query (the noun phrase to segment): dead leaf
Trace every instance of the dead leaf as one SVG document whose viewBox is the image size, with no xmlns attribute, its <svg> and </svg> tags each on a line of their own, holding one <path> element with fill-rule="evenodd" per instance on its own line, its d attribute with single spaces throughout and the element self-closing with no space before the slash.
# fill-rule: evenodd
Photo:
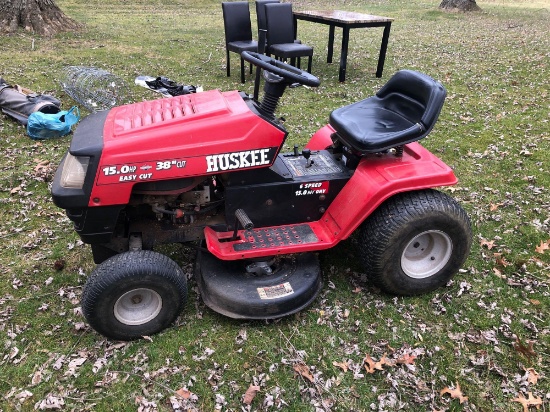
<svg viewBox="0 0 550 412">
<path fill-rule="evenodd" d="M 15 358 L 18 354 L 19 353 L 19 349 L 15 346 L 11 348 L 9 358 L 10 360 Z"/>
<path fill-rule="evenodd" d="M 72 359 L 69 363 L 68 368 L 64 375 L 65 376 L 76 376 L 77 370 L 87 359 L 86 357 L 77 357 L 79 358 Z"/>
<path fill-rule="evenodd" d="M 495 241 L 493 240 L 489 241 L 485 239 L 482 239 L 480 243 L 481 246 L 483 247 L 483 246 L 487 247 L 487 249 L 491 250 L 494 246 Z"/>
<path fill-rule="evenodd" d="M 535 264 L 539 267 L 544 267 L 547 265 L 543 261 L 537 258 L 533 257 L 532 256 L 529 260 Z M 549 276 L 550 278 L 550 272 L 547 271 L 547 276 Z"/>
<path fill-rule="evenodd" d="M 383 365 L 389 365 L 388 360 L 385 354 L 383 356 L 378 362 L 375 361 L 367 354 L 364 359 L 365 364 L 365 368 L 367 372 L 372 374 L 373 373 L 377 370 L 383 370 Z"/>
<path fill-rule="evenodd" d="M 524 412 L 528 412 L 530 406 L 534 406 L 538 410 L 542 404 L 542 399 L 539 397 L 534 397 L 531 392 L 528 392 L 528 398 L 526 398 L 521 394 L 516 398 L 515 398 L 511 401 L 521 403 L 523 406 L 523 410 Z"/>
<path fill-rule="evenodd" d="M 138 405 L 138 411 L 143 412 L 150 412 L 158 410 L 157 405 L 154 401 L 150 401 L 148 400 L 143 396 L 136 396 L 134 402 L 137 407 Z"/>
<path fill-rule="evenodd" d="M 257 393 L 261 389 L 260 386 L 252 385 L 250 385 L 246 392 L 245 391 L 243 402 L 247 405 L 251 405 L 251 404 L 255 397 Z"/>
<path fill-rule="evenodd" d="M 528 375 L 527 381 L 531 384 L 535 385 L 538 381 L 539 375 L 533 368 L 527 368 L 526 371 Z"/>
<path fill-rule="evenodd" d="M 341 369 L 345 372 L 349 371 L 348 370 L 348 363 L 346 362 L 338 362 L 334 361 L 333 364 L 333 366 L 335 366 Z"/>
<path fill-rule="evenodd" d="M 516 338 L 516 342 L 513 345 L 514 349 L 525 356 L 530 359 L 532 357 L 536 357 L 536 354 L 534 350 L 533 346 L 535 342 L 533 341 L 527 341 L 527 346 L 522 343 L 519 339 L 520 338 Z"/>
<path fill-rule="evenodd" d="M 492 255 L 494 255 L 497 265 L 499 265 L 503 267 L 507 267 L 511 265 L 502 254 L 503 253 L 495 253 Z"/>
<path fill-rule="evenodd" d="M 183 399 L 187 399 L 191 396 L 191 392 L 188 389 L 184 388 L 180 388 L 180 389 L 176 391 L 176 394 L 183 398 Z"/>
<path fill-rule="evenodd" d="M 460 403 L 461 404 L 469 399 L 467 398 L 469 397 L 464 396 L 462 392 L 458 383 L 457 381 L 456 383 L 456 387 L 453 389 L 448 388 L 450 387 L 446 387 L 439 392 L 441 396 L 447 393 L 454 399 L 458 399 Z"/>
<path fill-rule="evenodd" d="M 399 364 L 414 364 L 414 360 L 415 360 L 417 356 L 415 355 L 406 354 L 396 360 L 396 363 Z"/>
<path fill-rule="evenodd" d="M 27 390 L 23 390 L 23 391 L 15 395 L 15 399 L 20 400 L 18 401 L 23 401 L 33 396 L 32 392 L 31 392 Z"/>
<path fill-rule="evenodd" d="M 61 410 L 65 404 L 64 400 L 62 397 L 54 395 L 55 394 L 50 393 L 45 398 L 35 405 L 35 409 L 44 410 L 46 409 L 51 410 Z"/>
<path fill-rule="evenodd" d="M 535 247 L 535 251 L 538 253 L 543 254 L 545 251 L 550 249 L 550 239 L 548 239 L 548 240 L 544 242 L 541 240 L 541 242 L 539 246 Z"/>
<path fill-rule="evenodd" d="M 38 385 L 42 380 L 42 372 L 40 371 L 36 371 L 33 375 L 32 379 L 31 380 L 32 385 Z"/>
<path fill-rule="evenodd" d="M 493 271 L 496 276 L 502 279 L 502 278 L 506 278 L 505 277 L 499 269 L 495 268 L 493 268 Z"/>
<path fill-rule="evenodd" d="M 39 163 L 35 166 L 34 171 L 36 172 L 40 172 L 40 171 L 48 166 L 50 162 L 47 160 L 42 160 L 44 161 L 39 161 Z"/>
<path fill-rule="evenodd" d="M 294 371 L 295 371 L 303 377 L 307 379 L 311 382 L 314 383 L 314 378 L 311 373 L 308 366 L 303 363 L 299 362 L 301 363 L 295 363 L 293 366 Z"/>
</svg>

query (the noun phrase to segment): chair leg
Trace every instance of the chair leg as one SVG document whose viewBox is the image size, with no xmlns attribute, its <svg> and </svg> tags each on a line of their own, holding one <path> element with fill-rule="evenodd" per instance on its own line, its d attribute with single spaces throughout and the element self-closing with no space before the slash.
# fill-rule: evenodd
<svg viewBox="0 0 550 412">
<path fill-rule="evenodd" d="M 308 63 L 308 73 L 311 73 L 312 65 L 312 56 L 309 56 Z"/>
<path fill-rule="evenodd" d="M 294 66 L 295 68 L 296 66 L 296 58 L 294 57 L 293 56 L 290 60 L 290 65 Z"/>
<path fill-rule="evenodd" d="M 230 54 L 229 50 L 226 49 L 226 65 L 227 77 L 230 77 Z"/>
<path fill-rule="evenodd" d="M 250 64 L 250 74 L 254 73 L 253 72 L 253 66 L 251 62 Z"/>
<path fill-rule="evenodd" d="M 297 66 L 296 66 L 299 70 L 301 67 L 301 57 L 298 57 L 297 60 Z"/>
<path fill-rule="evenodd" d="M 241 83 L 245 83 L 245 67 L 244 60 L 241 56 Z"/>
</svg>

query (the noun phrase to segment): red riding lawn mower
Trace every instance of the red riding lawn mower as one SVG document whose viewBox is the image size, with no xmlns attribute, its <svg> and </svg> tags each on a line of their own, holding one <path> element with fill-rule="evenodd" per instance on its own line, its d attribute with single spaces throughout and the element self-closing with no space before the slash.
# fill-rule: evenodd
<svg viewBox="0 0 550 412">
<path fill-rule="evenodd" d="M 457 202 L 432 187 L 453 185 L 458 181 L 450 168 L 417 142 L 431 132 L 447 95 L 443 86 L 425 74 L 407 70 L 397 72 L 374 96 L 332 111 L 329 123 L 316 132 L 304 149 L 282 154 L 281 150 L 288 133 L 274 113 L 286 88 L 298 84 L 317 87 L 320 80 L 307 72 L 258 53 L 244 52 L 242 58 L 264 70 L 264 95 L 261 101 L 239 91 L 222 92 L 215 90 L 132 104 L 89 115 L 78 125 L 68 151 L 57 170 L 52 189 L 53 202 L 65 210 L 82 240 L 91 246 L 96 267 L 84 286 L 81 305 L 86 319 L 95 330 L 111 339 L 130 340 L 159 332 L 173 323 L 187 300 L 187 277 L 172 259 L 154 250 L 155 246 L 176 242 L 196 247 L 195 276 L 202 299 L 212 310 L 237 319 L 274 319 L 300 311 L 315 299 L 322 285 L 318 251 L 331 248 L 359 229 L 359 256 L 371 281 L 385 292 L 406 295 L 425 293 L 446 284 L 462 265 L 469 252 L 472 235 L 468 216 Z"/>
</svg>

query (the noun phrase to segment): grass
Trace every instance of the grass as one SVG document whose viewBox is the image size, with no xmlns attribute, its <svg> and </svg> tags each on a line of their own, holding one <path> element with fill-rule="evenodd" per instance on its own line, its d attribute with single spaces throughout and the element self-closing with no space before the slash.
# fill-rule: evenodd
<svg viewBox="0 0 550 412">
<path fill-rule="evenodd" d="M 550 80 L 550 1 L 478 1 L 484 12 L 474 14 L 444 13 L 437 9 L 438 1 L 344 1 L 337 8 L 394 17 L 384 75 L 379 79 L 374 76 L 381 33 L 373 29 L 352 31 L 346 83 L 337 82 L 338 65 L 325 63 L 326 26 L 300 22 L 298 37 L 315 48 L 313 71 L 323 82 L 317 89 L 297 88 L 285 94 L 279 112 L 291 134 L 287 146 L 304 145 L 312 133 L 326 123 L 332 109 L 372 95 L 395 71 L 406 68 L 422 71 L 442 81 L 449 93 L 437 127 L 422 143 L 453 167 L 461 182 L 445 191 L 460 201 L 472 219 L 475 245 L 463 269 L 448 286 L 430 294 L 412 298 L 384 295 L 367 283 L 355 253 L 355 237 L 320 255 L 325 285 L 318 299 L 304 312 L 275 322 L 245 322 L 228 319 L 205 308 L 191 278 L 189 302 L 174 326 L 148 340 L 125 343 L 107 341 L 87 327 L 79 310 L 80 289 L 93 266 L 89 247 L 81 243 L 63 212 L 51 203 L 49 188 L 55 168 L 70 144 L 70 137 L 41 142 L 32 141 L 20 127 L 6 117 L 0 117 L 0 145 L 3 155 L 0 178 L 0 264 L 3 274 L 0 284 L 0 411 L 62 408 L 66 410 L 177 410 L 396 411 L 533 411 L 538 398 L 543 404 L 540 410 L 549 410 L 550 393 L 550 327 L 548 322 L 550 250 L 535 250 L 550 239 L 549 100 Z M 158 97 L 132 85 L 136 74 L 163 75 L 180 82 L 210 89 L 253 91 L 253 83 L 238 84 L 238 62 L 233 54 L 232 77 L 226 77 L 221 8 L 218 1 L 57 1 L 64 11 L 87 26 L 81 33 L 65 33 L 48 40 L 23 33 L 0 38 L 0 75 L 10 82 L 58 95 L 66 109 L 74 104 L 58 83 L 66 65 L 83 65 L 104 68 L 128 82 L 127 102 Z M 165 249 L 191 277 L 192 257 L 178 248 Z M 408 364 L 378 364 L 382 370 L 367 371 L 366 354 L 379 363 L 384 355 L 393 360 L 414 359 Z M 331 2 L 295 1 L 295 9 L 332 8 Z M 251 384 L 260 388 L 250 406 L 243 403 L 243 396 Z M 458 386 L 469 400 L 463 401 L 440 391 Z M 310 369 L 295 372 L 301 363 Z"/>
</svg>

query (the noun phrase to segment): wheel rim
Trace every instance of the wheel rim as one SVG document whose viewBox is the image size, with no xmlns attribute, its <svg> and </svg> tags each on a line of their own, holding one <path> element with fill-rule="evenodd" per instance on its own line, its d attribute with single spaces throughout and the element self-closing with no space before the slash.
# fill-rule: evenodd
<svg viewBox="0 0 550 412">
<path fill-rule="evenodd" d="M 439 231 L 433 230 L 431 231 L 426 231 L 416 236 L 408 243 L 403 252 L 401 259 L 401 266 L 405 274 L 416 279 L 423 279 L 431 276 L 443 269 L 450 259 L 453 247 L 451 239 L 446 233 Z"/>
<path fill-rule="evenodd" d="M 140 288 L 131 290 L 122 295 L 116 302 L 114 308 L 114 314 L 117 320 L 126 325 L 139 325 L 144 324 L 155 318 L 160 312 L 162 308 L 162 298 L 157 292 L 151 289 Z"/>
</svg>

